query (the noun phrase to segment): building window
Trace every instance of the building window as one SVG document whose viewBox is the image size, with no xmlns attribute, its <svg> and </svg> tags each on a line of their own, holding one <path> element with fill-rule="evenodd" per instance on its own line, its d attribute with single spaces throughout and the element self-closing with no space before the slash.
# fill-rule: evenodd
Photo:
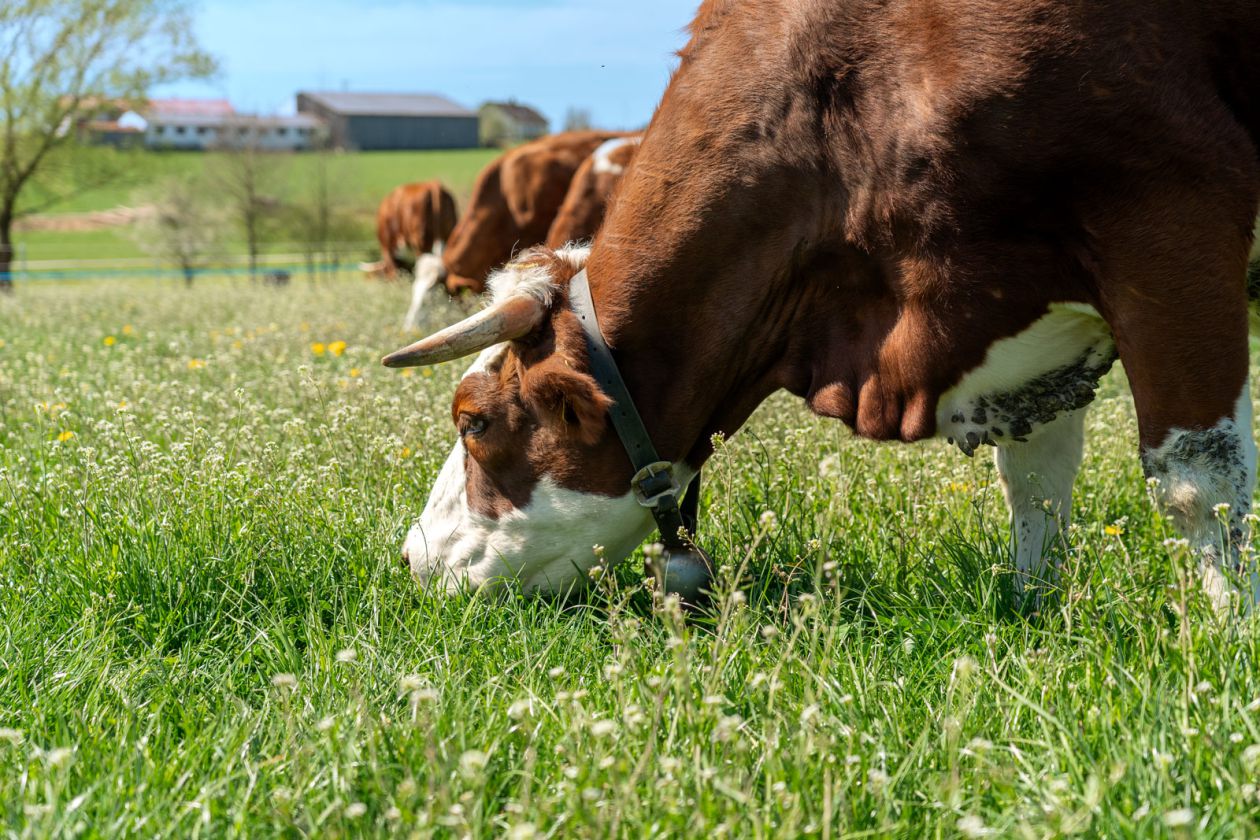
<svg viewBox="0 0 1260 840">
<path fill-rule="evenodd" d="M 186 127 L 181 125 L 174 128 L 177 135 L 184 135 L 186 132 Z"/>
<path fill-rule="evenodd" d="M 285 137 L 288 133 L 288 129 L 284 127 L 277 127 L 277 135 L 281 137 Z"/>
<path fill-rule="evenodd" d="M 195 132 L 199 135 L 205 135 L 207 132 L 207 128 L 204 126 L 198 126 Z"/>
</svg>

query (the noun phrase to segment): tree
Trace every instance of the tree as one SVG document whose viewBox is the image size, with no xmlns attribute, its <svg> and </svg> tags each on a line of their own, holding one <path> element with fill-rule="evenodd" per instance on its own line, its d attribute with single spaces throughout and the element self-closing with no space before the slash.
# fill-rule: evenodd
<svg viewBox="0 0 1260 840">
<path fill-rule="evenodd" d="M 338 243 L 365 238 L 361 220 L 349 207 L 354 205 L 354 196 L 345 186 L 355 180 L 347 168 L 348 161 L 325 145 L 311 154 L 300 158 L 302 178 L 305 187 L 287 207 L 286 217 L 288 232 L 299 243 L 307 263 L 308 275 L 314 280 L 317 264 L 326 270 L 332 271 L 339 260 Z"/>
<path fill-rule="evenodd" d="M 570 131 L 587 130 L 592 128 L 592 120 L 590 111 L 584 108 L 570 107 L 566 112 L 564 122 L 564 131 Z"/>
<path fill-rule="evenodd" d="M 12 291 L 13 225 L 20 212 L 19 199 L 54 151 L 70 146 L 77 140 L 76 124 L 104 102 L 141 100 L 151 86 L 186 78 L 211 76 L 215 62 L 199 49 L 192 35 L 189 11 L 183 0 L 3 0 L 0 4 L 0 270 L 0 290 Z"/>
<path fill-rule="evenodd" d="M 151 211 L 139 221 L 134 229 L 136 240 L 145 251 L 173 264 L 180 269 L 188 286 L 193 285 L 196 269 L 203 266 L 217 245 L 222 222 L 207 200 L 209 192 L 199 179 L 177 176 L 164 181 L 152 192 L 141 198 Z"/>
<path fill-rule="evenodd" d="M 479 129 L 481 146 L 489 148 L 500 147 L 505 147 L 510 143 L 511 128 L 502 112 L 491 103 L 487 103 L 481 107 L 479 114 Z"/>
<path fill-rule="evenodd" d="M 250 279 L 257 279 L 258 256 L 267 229 L 276 218 L 281 205 L 271 192 L 282 172 L 276 161 L 281 153 L 267 150 L 264 146 L 263 134 L 265 127 L 261 120 L 251 117 L 239 117 L 222 128 L 215 147 L 216 153 L 209 163 L 213 181 L 226 194 L 227 208 L 247 245 Z"/>
</svg>

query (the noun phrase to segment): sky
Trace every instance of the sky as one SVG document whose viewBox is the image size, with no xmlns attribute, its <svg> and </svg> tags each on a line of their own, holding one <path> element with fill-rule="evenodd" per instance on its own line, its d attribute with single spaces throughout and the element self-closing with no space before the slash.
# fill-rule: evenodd
<svg viewBox="0 0 1260 840">
<path fill-rule="evenodd" d="M 515 99 L 539 108 L 558 130 L 569 107 L 589 109 L 595 125 L 616 130 L 645 126 L 664 89 L 698 0 L 311 0 L 296 5 L 290 0 L 202 0 L 196 8 L 196 33 L 203 48 L 218 58 L 222 69 L 215 81 L 168 85 L 152 92 L 156 96 L 226 97 L 242 112 L 292 114 L 297 90 L 440 93 L 474 110 L 482 101 Z"/>
</svg>

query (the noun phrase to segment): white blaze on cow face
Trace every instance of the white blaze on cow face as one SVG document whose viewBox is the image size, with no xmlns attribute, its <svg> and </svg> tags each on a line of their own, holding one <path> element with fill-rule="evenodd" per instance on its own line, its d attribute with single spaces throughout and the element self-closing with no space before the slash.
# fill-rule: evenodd
<svg viewBox="0 0 1260 840">
<path fill-rule="evenodd" d="M 468 498 L 466 460 L 470 457 L 462 441 L 457 441 L 436 481 L 420 519 L 409 531 L 403 551 L 411 570 L 424 586 L 451 593 L 463 588 L 489 590 L 514 582 L 527 592 L 560 592 L 584 586 L 592 566 L 599 562 L 593 546 L 603 545 L 605 557 L 613 563 L 628 556 L 652 529 L 651 515 L 628 492 L 619 498 L 561 488 L 545 474 L 538 482 L 527 505 L 492 519 L 471 509 Z M 464 376 L 487 370 L 507 348 L 504 344 L 484 351 Z"/>
</svg>

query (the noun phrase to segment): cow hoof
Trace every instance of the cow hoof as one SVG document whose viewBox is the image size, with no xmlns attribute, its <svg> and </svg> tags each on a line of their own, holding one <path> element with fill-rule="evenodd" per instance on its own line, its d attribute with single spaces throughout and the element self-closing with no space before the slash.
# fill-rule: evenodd
<svg viewBox="0 0 1260 840">
<path fill-rule="evenodd" d="M 712 563 L 702 551 L 696 549 L 691 551 L 683 550 L 667 551 L 657 560 L 650 563 L 650 570 L 656 581 L 658 590 L 664 595 L 676 595 L 686 608 L 700 609 L 708 603 L 712 578 Z"/>
</svg>

